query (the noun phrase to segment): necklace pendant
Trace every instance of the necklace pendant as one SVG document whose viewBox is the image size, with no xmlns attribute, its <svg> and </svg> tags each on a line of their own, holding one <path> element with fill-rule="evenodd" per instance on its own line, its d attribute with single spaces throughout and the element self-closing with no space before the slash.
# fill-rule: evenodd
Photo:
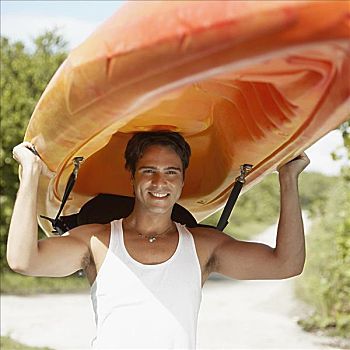
<svg viewBox="0 0 350 350">
<path fill-rule="evenodd" d="M 151 244 L 152 243 L 156 240 L 156 237 L 152 236 L 153 237 L 149 237 L 148 240 Z"/>
</svg>

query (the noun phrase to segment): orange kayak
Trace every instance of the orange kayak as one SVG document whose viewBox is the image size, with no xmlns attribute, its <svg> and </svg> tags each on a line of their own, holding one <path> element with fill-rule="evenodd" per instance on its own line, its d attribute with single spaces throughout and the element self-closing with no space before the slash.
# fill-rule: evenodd
<svg viewBox="0 0 350 350">
<path fill-rule="evenodd" d="M 180 204 L 185 207 L 199 220 L 222 208 L 240 171 L 240 165 L 246 163 L 254 165 L 243 190 L 249 189 L 278 166 L 294 157 L 349 118 L 350 22 L 350 1 L 180 1 L 132 2 L 127 3 L 102 25 L 84 42 L 72 51 L 51 80 L 37 105 L 27 128 L 25 140 L 32 142 L 50 169 L 57 172 L 57 176 L 51 180 L 40 178 L 37 213 L 52 217 L 56 215 L 69 176 L 73 168 L 72 159 L 79 155 L 86 159 L 80 169 L 77 182 L 64 209 L 64 216 L 78 212 L 82 205 L 99 193 L 132 196 L 130 176 L 124 169 L 123 152 L 132 132 L 165 129 L 181 132 L 192 147 L 192 155 Z M 49 234 L 51 227 L 46 220 L 39 219 L 40 226 Z"/>
</svg>

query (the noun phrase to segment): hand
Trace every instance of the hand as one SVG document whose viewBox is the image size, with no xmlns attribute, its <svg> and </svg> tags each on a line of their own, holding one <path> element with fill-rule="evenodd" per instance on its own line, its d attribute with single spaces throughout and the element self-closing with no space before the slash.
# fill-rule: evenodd
<svg viewBox="0 0 350 350">
<path fill-rule="evenodd" d="M 280 175 L 286 174 L 295 175 L 296 177 L 307 167 L 310 162 L 310 160 L 307 155 L 304 152 L 292 160 L 283 165 L 279 166 L 277 169 Z"/>
<path fill-rule="evenodd" d="M 26 171 L 27 169 L 31 169 L 35 168 L 39 170 L 42 175 L 52 178 L 55 174 L 54 172 L 50 171 L 46 165 L 38 155 L 34 154 L 33 149 L 34 151 L 34 145 L 28 142 L 22 142 L 13 148 L 13 157 L 21 166 L 23 171 Z"/>
</svg>

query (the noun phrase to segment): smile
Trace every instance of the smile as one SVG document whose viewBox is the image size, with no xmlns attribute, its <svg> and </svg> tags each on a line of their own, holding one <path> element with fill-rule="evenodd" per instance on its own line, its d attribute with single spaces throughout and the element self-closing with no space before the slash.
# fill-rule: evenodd
<svg viewBox="0 0 350 350">
<path fill-rule="evenodd" d="M 164 198 L 170 195 L 167 193 L 150 192 L 149 192 L 152 196 L 159 198 Z"/>
</svg>

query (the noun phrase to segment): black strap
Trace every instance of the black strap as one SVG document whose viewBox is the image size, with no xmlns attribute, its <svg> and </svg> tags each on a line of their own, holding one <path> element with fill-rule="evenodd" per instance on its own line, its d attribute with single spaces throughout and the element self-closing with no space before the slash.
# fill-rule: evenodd
<svg viewBox="0 0 350 350">
<path fill-rule="evenodd" d="M 125 196 L 113 194 L 105 194 L 101 193 L 91 199 L 83 205 L 78 213 L 73 214 L 66 216 L 60 216 L 60 220 L 62 221 L 71 229 L 78 226 L 95 223 L 106 224 L 112 221 L 128 217 L 132 212 L 134 207 L 135 199 L 134 197 Z M 171 219 L 174 221 L 187 226 L 188 228 L 197 227 L 198 225 L 197 221 L 188 210 L 177 203 L 174 204 L 171 215 Z"/>
<path fill-rule="evenodd" d="M 236 202 L 240 192 L 245 182 L 245 178 L 251 170 L 253 166 L 249 164 L 240 165 L 241 173 L 235 180 L 235 183 L 233 188 L 227 201 L 216 228 L 221 231 L 223 231 L 228 224 L 228 220 L 230 216 L 234 206 Z"/>
<path fill-rule="evenodd" d="M 40 215 L 40 217 L 50 221 L 54 230 L 52 233 L 60 235 L 69 230 L 69 228 L 60 218 L 61 213 L 70 194 L 73 188 L 76 181 L 79 169 L 80 166 L 84 159 L 83 157 L 75 157 L 73 160 L 74 168 L 67 182 L 67 183 L 61 203 L 60 207 L 56 216 L 54 219 L 43 215 Z"/>
<path fill-rule="evenodd" d="M 69 196 L 73 188 L 76 181 L 79 169 L 81 162 L 85 159 L 82 157 L 75 157 L 73 160 L 74 168 L 68 180 L 59 210 L 55 218 L 53 219 L 46 216 L 40 215 L 40 217 L 50 221 L 54 230 L 52 233 L 56 234 L 61 235 L 68 231 L 70 228 L 64 220 L 60 219 L 60 215 Z M 235 179 L 235 183 L 233 188 L 227 201 L 216 228 L 222 232 L 228 224 L 228 220 L 230 216 L 234 206 L 238 198 L 240 192 L 245 182 L 245 178 L 249 173 L 251 171 L 253 166 L 249 164 L 245 164 L 240 166 L 241 174 Z M 33 153 L 40 157 L 40 156 L 36 150 L 35 147 L 31 148 L 28 147 Z"/>
</svg>

